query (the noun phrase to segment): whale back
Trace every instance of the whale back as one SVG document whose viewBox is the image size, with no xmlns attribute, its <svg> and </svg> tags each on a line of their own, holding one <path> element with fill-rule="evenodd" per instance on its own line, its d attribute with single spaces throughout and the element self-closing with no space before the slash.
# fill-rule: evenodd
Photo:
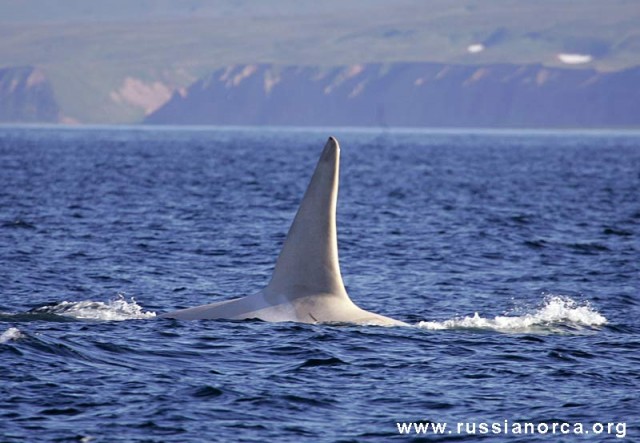
<svg viewBox="0 0 640 443">
<path fill-rule="evenodd" d="M 340 149 L 336 138 L 330 137 L 325 146 L 289 231 L 277 261 L 270 283 L 265 289 L 265 293 L 285 295 L 290 299 L 317 294 L 331 294 L 348 298 L 341 275 L 338 254 L 336 220 L 336 213 L 339 179 L 339 163 Z"/>
</svg>

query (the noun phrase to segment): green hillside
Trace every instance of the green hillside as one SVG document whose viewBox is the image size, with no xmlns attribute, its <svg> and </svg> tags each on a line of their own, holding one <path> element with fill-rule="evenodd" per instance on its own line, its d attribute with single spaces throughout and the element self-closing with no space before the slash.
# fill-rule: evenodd
<svg viewBox="0 0 640 443">
<path fill-rule="evenodd" d="M 185 87 L 203 75 L 217 68 L 238 63 L 260 63 L 332 65 L 368 62 L 425 61 L 464 64 L 479 64 L 500 62 L 565 66 L 557 57 L 559 53 L 589 54 L 593 61 L 578 66 L 610 71 L 640 64 L 640 4 L 636 0 L 582 1 L 541 0 L 534 2 L 518 0 L 352 1 L 348 2 L 333 0 L 320 2 L 285 0 L 269 2 L 245 1 L 188 1 L 114 0 L 107 2 L 89 2 L 77 0 L 2 0 L 0 4 L 0 67 L 32 65 L 42 68 L 51 81 L 62 112 L 70 120 L 92 123 L 126 123 L 139 121 L 177 88 Z M 470 54 L 468 46 L 481 42 L 485 50 Z"/>
</svg>

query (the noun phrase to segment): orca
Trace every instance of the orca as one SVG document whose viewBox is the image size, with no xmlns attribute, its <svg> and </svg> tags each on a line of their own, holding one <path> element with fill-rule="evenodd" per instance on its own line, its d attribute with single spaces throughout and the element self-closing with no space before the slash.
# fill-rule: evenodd
<svg viewBox="0 0 640 443">
<path fill-rule="evenodd" d="M 392 326 L 406 323 L 361 309 L 349 298 L 343 282 L 339 265 L 336 220 L 336 211 L 339 181 L 339 164 L 340 148 L 337 139 L 331 136 L 326 143 L 278 258 L 270 281 L 264 289 L 253 295 L 180 310 L 164 314 L 159 317 L 183 320 L 216 319 L 242 320 L 247 319 L 257 319 L 269 322 L 342 323 Z"/>
</svg>

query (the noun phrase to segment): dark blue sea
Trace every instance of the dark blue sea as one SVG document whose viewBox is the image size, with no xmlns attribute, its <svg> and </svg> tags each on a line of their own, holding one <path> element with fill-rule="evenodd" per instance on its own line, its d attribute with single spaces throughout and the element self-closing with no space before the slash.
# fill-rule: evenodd
<svg viewBox="0 0 640 443">
<path fill-rule="evenodd" d="M 0 442 L 277 442 L 498 441 L 523 442 L 640 441 L 640 132 L 583 132 L 328 130 L 261 128 L 72 128 L 0 126 Z M 327 136 L 337 135 L 342 147 L 338 229 L 342 275 L 351 298 L 363 308 L 410 323 L 408 327 L 321 325 L 251 321 L 180 321 L 155 318 L 163 312 L 249 294 L 264 287 Z"/>
</svg>

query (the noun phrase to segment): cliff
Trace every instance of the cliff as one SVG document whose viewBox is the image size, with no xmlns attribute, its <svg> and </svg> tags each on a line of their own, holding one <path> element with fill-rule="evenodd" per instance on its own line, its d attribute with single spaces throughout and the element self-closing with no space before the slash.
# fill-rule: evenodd
<svg viewBox="0 0 640 443">
<path fill-rule="evenodd" d="M 640 127 L 640 67 L 607 73 L 589 69 L 568 69 L 529 65 L 498 64 L 473 66 L 436 63 L 394 63 L 390 64 L 363 64 L 333 67 L 258 65 L 237 65 L 218 70 L 175 93 L 169 101 L 145 119 L 145 123 L 154 124 L 271 125 L 345 126 L 481 127 Z"/>
<path fill-rule="evenodd" d="M 24 123 L 43 122 L 59 122 L 60 111 L 54 95 L 52 87 L 44 72 L 40 69 L 32 67 L 13 67 L 0 69 L 0 122 L 20 122 Z"/>
</svg>

